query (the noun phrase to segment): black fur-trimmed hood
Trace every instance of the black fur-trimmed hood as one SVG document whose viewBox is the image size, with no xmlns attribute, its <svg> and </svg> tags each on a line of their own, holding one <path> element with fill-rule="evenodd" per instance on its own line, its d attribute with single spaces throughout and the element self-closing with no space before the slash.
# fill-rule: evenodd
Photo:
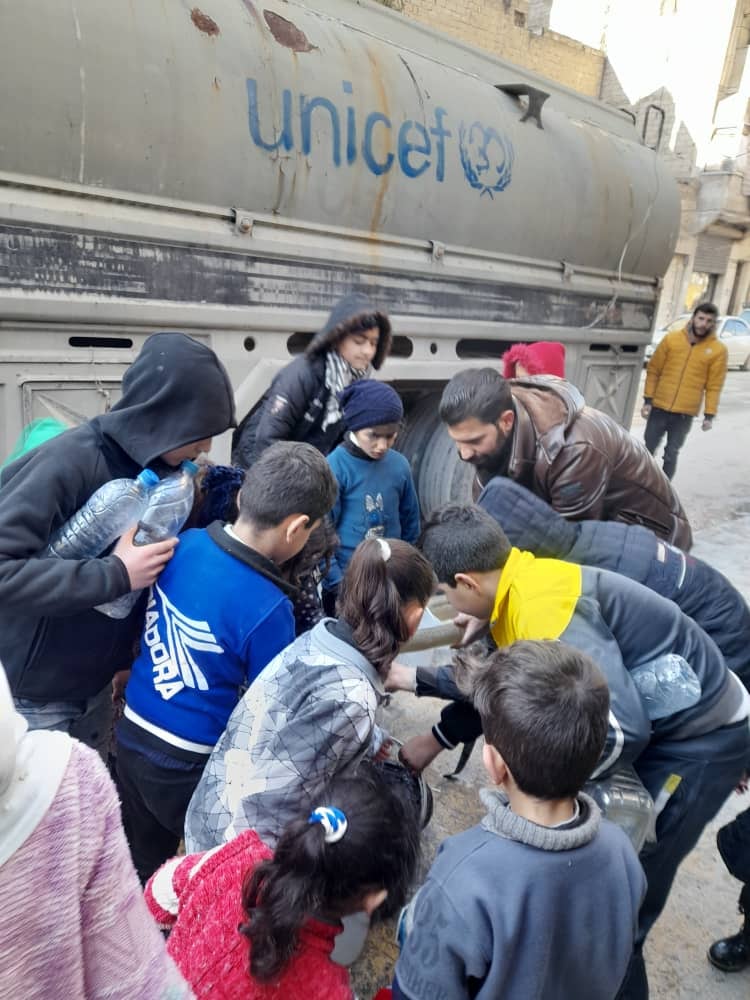
<svg viewBox="0 0 750 1000">
<path fill-rule="evenodd" d="M 360 327 L 360 318 L 372 314 L 380 331 L 377 349 L 372 365 L 377 371 L 387 358 L 391 347 L 391 325 L 387 315 L 377 309 L 369 298 L 361 293 L 353 293 L 341 299 L 333 308 L 324 327 L 316 334 L 306 349 L 306 357 L 311 358 L 323 354 L 335 346 L 354 329 Z"/>
</svg>

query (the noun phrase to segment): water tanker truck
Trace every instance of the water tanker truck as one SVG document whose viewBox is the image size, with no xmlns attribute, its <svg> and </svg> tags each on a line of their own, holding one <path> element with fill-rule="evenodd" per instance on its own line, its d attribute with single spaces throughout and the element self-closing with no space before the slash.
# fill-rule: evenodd
<svg viewBox="0 0 750 1000">
<path fill-rule="evenodd" d="M 437 418 L 437 401 L 445 381 L 463 367 L 498 363 L 511 342 L 553 338 L 566 344 L 568 376 L 594 405 L 627 422 L 634 406 L 644 347 L 651 337 L 660 284 L 673 252 L 680 212 L 676 186 L 654 152 L 642 144 L 631 117 L 407 20 L 384 7 L 361 0 L 201 0 L 200 8 L 179 2 L 88 0 L 0 0 L 0 458 L 26 423 L 47 415 L 72 423 L 102 411 L 117 399 L 120 377 L 150 332 L 178 328 L 211 344 L 229 368 L 241 417 L 258 400 L 275 373 L 306 345 L 335 301 L 350 290 L 363 290 L 392 315 L 394 350 L 381 373 L 404 397 L 407 419 L 400 446 L 410 459 L 425 509 L 461 491 L 466 477 Z M 227 439 L 216 450 L 227 459 Z"/>
</svg>

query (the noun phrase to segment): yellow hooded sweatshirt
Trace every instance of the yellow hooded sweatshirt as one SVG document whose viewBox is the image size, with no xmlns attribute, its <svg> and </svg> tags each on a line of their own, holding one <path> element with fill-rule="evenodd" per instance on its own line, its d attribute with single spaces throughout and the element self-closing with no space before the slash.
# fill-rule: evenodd
<svg viewBox="0 0 750 1000">
<path fill-rule="evenodd" d="M 514 547 L 503 569 L 496 593 L 490 624 L 491 637 L 499 648 L 519 639 L 531 639 L 538 640 L 557 639 L 569 625 L 582 592 L 582 575 L 580 565 L 553 559 L 537 558 L 531 553 Z"/>
</svg>

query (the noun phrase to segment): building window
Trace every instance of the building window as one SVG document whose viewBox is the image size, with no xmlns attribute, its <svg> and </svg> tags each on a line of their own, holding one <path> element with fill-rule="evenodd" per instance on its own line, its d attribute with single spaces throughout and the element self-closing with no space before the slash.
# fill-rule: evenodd
<svg viewBox="0 0 750 1000">
<path fill-rule="evenodd" d="M 693 271 L 691 275 L 690 282 L 686 293 L 685 304 L 686 310 L 691 311 L 699 302 L 706 301 L 712 301 L 714 297 L 718 281 L 719 275 L 705 272 L 697 272 Z"/>
<path fill-rule="evenodd" d="M 514 25 L 518 27 L 525 27 L 526 23 L 526 16 L 524 12 L 519 10 L 514 10 Z"/>
</svg>

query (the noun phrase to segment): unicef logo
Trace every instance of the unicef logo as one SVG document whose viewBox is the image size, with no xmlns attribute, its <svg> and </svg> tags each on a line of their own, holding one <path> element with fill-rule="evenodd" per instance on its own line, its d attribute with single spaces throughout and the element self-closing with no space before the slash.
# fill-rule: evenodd
<svg viewBox="0 0 750 1000">
<path fill-rule="evenodd" d="M 379 109 L 367 111 L 355 104 L 353 82 L 342 79 L 342 90 L 347 100 L 346 108 L 338 107 L 331 96 L 296 94 L 288 87 L 275 97 L 281 102 L 270 115 L 265 103 L 274 96 L 261 93 L 256 78 L 247 78 L 248 120 L 251 139 L 256 148 L 276 156 L 296 153 L 309 164 L 312 156 L 325 170 L 330 163 L 336 168 L 353 168 L 360 161 L 373 176 L 380 177 L 396 170 L 411 180 L 423 178 L 442 184 L 446 179 L 446 166 L 453 168 L 455 161 L 455 142 L 458 135 L 460 161 L 467 181 L 472 188 L 492 198 L 510 185 L 515 154 L 513 144 L 507 136 L 477 120 L 470 122 L 462 121 L 455 130 L 447 108 L 434 105 L 430 118 L 423 113 L 402 121 L 394 120 Z M 538 100 L 522 121 L 531 114 L 541 126 L 538 110 L 543 100 Z M 530 95 L 534 88 L 521 87 L 521 91 Z M 319 123 L 319 115 L 327 116 L 328 122 Z M 535 91 L 538 99 L 547 96 Z"/>
<path fill-rule="evenodd" d="M 463 121 L 459 127 L 459 143 L 461 162 L 467 180 L 472 187 L 480 191 L 480 197 L 487 193 L 493 199 L 496 192 L 501 192 L 510 184 L 515 150 L 510 140 L 500 135 L 494 128 L 486 127 L 477 121 L 468 126 Z"/>
</svg>

